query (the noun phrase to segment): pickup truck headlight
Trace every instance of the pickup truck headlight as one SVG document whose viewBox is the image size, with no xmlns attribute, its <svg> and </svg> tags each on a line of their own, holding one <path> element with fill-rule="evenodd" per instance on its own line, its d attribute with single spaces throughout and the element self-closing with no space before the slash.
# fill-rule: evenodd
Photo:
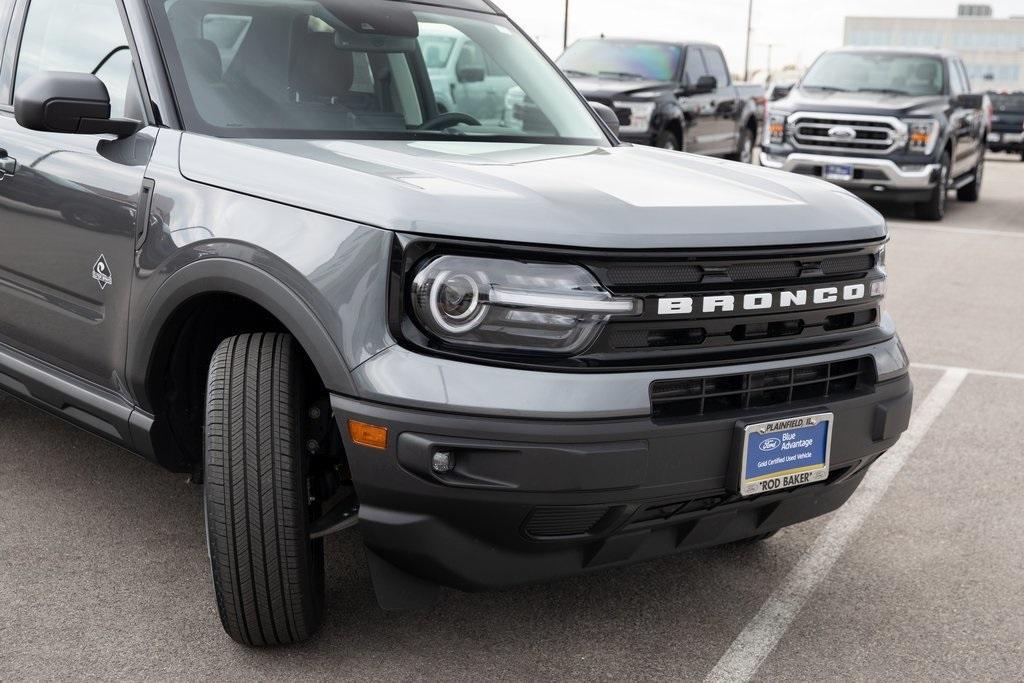
<svg viewBox="0 0 1024 683">
<path fill-rule="evenodd" d="M 620 132 L 635 133 L 645 133 L 649 131 L 653 115 L 657 104 L 653 102 L 632 101 L 633 102 L 614 102 L 614 107 L 618 110 L 626 110 L 630 111 L 630 117 L 629 124 L 621 127 Z"/>
<path fill-rule="evenodd" d="M 931 154 L 937 144 L 940 126 L 938 121 L 934 120 L 906 120 L 905 122 L 908 128 L 908 151 L 918 153 Z"/>
<path fill-rule="evenodd" d="M 612 315 L 634 315 L 640 312 L 640 302 L 633 298 L 617 298 L 604 289 L 589 271 L 577 265 L 533 263 L 477 257 L 448 255 L 432 260 L 418 272 L 412 283 L 411 304 L 416 320 L 434 337 L 454 346 L 510 353 L 570 354 L 585 349 Z"/>
<path fill-rule="evenodd" d="M 765 144 L 782 144 L 785 140 L 788 114 L 769 111 L 767 119 L 767 124 L 765 127 Z"/>
</svg>

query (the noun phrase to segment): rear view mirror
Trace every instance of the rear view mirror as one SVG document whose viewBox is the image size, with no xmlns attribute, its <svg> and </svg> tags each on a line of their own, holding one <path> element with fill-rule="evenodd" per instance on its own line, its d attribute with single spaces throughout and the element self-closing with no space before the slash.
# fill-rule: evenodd
<svg viewBox="0 0 1024 683">
<path fill-rule="evenodd" d="M 986 95 L 980 94 L 965 93 L 957 96 L 956 101 L 957 106 L 968 109 L 983 109 L 985 96 Z"/>
<path fill-rule="evenodd" d="M 714 76 L 706 75 L 700 77 L 694 85 L 690 89 L 691 94 L 704 94 L 714 92 L 718 87 L 717 79 Z"/>
<path fill-rule="evenodd" d="M 465 66 L 457 68 L 457 78 L 460 83 L 475 83 L 484 82 L 486 75 L 484 67 L 480 66 Z"/>
<path fill-rule="evenodd" d="M 19 125 L 27 129 L 45 132 L 72 134 L 113 134 L 119 137 L 126 137 L 135 133 L 142 127 L 140 123 L 132 120 L 110 118 L 111 108 L 109 94 L 106 87 L 99 78 L 90 74 L 50 71 L 44 71 L 34 75 L 22 84 L 15 95 L 15 117 Z"/>
<path fill-rule="evenodd" d="M 616 137 L 620 134 L 620 122 L 618 116 L 614 110 L 601 102 L 588 102 L 591 107 L 598 116 L 611 130 Z"/>
</svg>

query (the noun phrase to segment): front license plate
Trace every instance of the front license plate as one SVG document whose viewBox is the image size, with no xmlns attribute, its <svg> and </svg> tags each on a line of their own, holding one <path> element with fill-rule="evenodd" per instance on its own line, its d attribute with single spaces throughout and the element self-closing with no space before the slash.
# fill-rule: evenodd
<svg viewBox="0 0 1024 683">
<path fill-rule="evenodd" d="M 852 165 L 826 165 L 824 168 L 824 177 L 826 180 L 841 181 L 848 181 L 853 180 L 854 174 L 854 169 Z"/>
<path fill-rule="evenodd" d="M 745 497 L 822 481 L 828 477 L 832 428 L 834 417 L 832 413 L 821 413 L 814 415 L 784 419 L 745 426 L 744 431 L 740 483 L 740 493 Z"/>
<path fill-rule="evenodd" d="M 997 133 L 988 133 L 988 142 L 1000 142 L 1002 138 L 1001 134 Z"/>
</svg>

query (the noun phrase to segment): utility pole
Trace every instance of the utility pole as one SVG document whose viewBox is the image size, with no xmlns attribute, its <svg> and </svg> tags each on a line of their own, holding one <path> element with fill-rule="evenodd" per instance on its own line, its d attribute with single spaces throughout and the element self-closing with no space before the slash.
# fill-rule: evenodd
<svg viewBox="0 0 1024 683">
<path fill-rule="evenodd" d="M 570 8 L 570 0 L 565 0 L 564 28 L 563 39 L 563 50 L 567 49 L 568 45 L 569 26 Z"/>
<path fill-rule="evenodd" d="M 746 82 L 750 77 L 750 56 L 752 28 L 753 0 L 748 0 L 748 14 L 746 40 L 744 79 Z"/>
</svg>

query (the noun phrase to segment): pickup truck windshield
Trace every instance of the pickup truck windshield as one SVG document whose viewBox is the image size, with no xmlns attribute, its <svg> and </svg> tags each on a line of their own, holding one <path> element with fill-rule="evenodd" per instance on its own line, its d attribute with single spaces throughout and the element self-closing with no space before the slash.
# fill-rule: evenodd
<svg viewBox="0 0 1024 683">
<path fill-rule="evenodd" d="M 558 59 L 558 66 L 571 76 L 589 76 L 630 80 L 674 81 L 677 77 L 682 49 L 677 46 L 664 44 L 600 39 L 596 40 L 582 40 L 575 43 Z"/>
<path fill-rule="evenodd" d="M 835 52 L 825 54 L 815 62 L 804 78 L 801 87 L 836 91 L 859 92 L 876 92 L 885 94 L 921 96 L 938 95 L 945 93 L 945 71 L 942 59 L 925 56 L 883 53 Z"/>
<path fill-rule="evenodd" d="M 375 0 L 149 0 L 186 129 L 220 137 L 354 139 L 450 139 L 499 142 L 526 142 L 609 145 L 609 141 L 593 115 L 558 72 L 504 17 L 425 5 Z"/>
</svg>

